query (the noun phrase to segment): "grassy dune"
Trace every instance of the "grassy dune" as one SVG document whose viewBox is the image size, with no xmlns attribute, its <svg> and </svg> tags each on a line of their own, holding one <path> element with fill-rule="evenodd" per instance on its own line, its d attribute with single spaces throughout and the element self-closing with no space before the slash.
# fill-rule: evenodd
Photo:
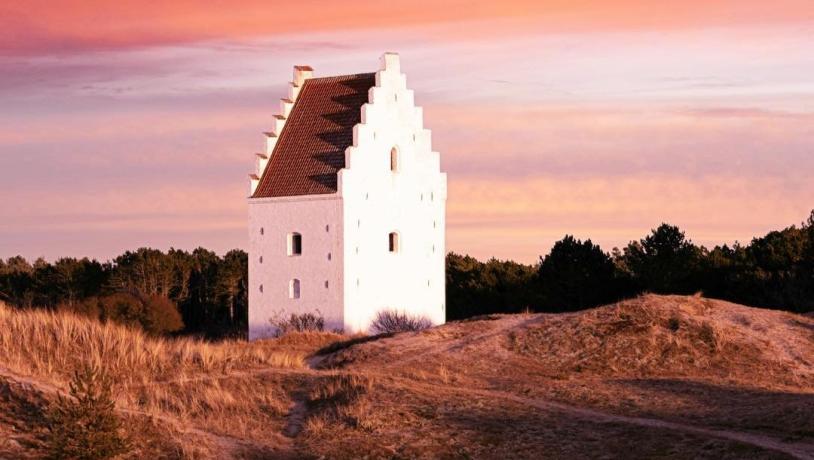
<svg viewBox="0 0 814 460">
<path fill-rule="evenodd" d="M 208 343 L 190 339 L 165 339 L 146 336 L 140 331 L 66 314 L 0 308 L 0 458 L 38 458 L 42 453 L 42 415 L 55 393 L 64 392 L 72 371 L 87 362 L 107 368 L 116 381 L 117 407 L 135 447 L 130 458 L 595 458 L 814 458 L 814 318 L 747 307 L 700 297 L 648 295 L 604 307 L 570 314 L 493 315 L 416 332 L 362 340 L 331 334 L 295 334 L 265 341 Z"/>
<path fill-rule="evenodd" d="M 211 429 L 226 436 L 244 439 L 263 434 L 269 426 L 281 429 L 281 419 L 286 413 L 290 404 L 285 380 L 253 375 L 255 371 L 272 369 L 293 370 L 304 368 L 304 358 L 316 349 L 339 338 L 334 334 L 298 334 L 275 340 L 255 342 L 228 341 L 212 343 L 186 338 L 169 339 L 148 336 L 139 330 L 110 323 L 103 324 L 74 314 L 39 310 L 16 310 L 0 305 L 0 378 L 5 374 L 54 392 L 65 391 L 74 371 L 85 364 L 99 366 L 113 377 L 119 407 L 126 416 L 151 420 L 153 431 L 169 430 L 170 438 L 163 441 L 174 450 L 192 455 L 211 454 L 221 447 L 189 435 L 188 427 Z M 131 434 L 143 445 L 149 444 L 142 434 L 144 420 L 139 420 Z"/>
</svg>

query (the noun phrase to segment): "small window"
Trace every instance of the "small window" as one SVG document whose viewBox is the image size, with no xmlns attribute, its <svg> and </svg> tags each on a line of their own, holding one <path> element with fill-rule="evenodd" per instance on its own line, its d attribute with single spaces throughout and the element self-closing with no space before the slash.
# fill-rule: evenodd
<svg viewBox="0 0 814 460">
<path fill-rule="evenodd" d="M 390 153 L 390 168 L 392 172 L 398 172 L 399 168 L 399 153 L 397 148 L 396 147 L 392 147 Z"/>
<path fill-rule="evenodd" d="M 264 235 L 264 229 L 262 226 L 260 229 L 260 234 L 263 235 Z"/>
<path fill-rule="evenodd" d="M 329 232 L 329 225 L 326 224 L 325 229 L 326 232 Z"/>
<path fill-rule="evenodd" d="M 263 262 L 263 256 L 260 256 L 259 259 L 259 263 L 262 264 Z"/>
<path fill-rule="evenodd" d="M 329 282 L 327 279 L 324 283 L 324 285 L 326 289 L 329 288 Z"/>
<path fill-rule="evenodd" d="M 289 298 L 294 299 L 299 299 L 300 297 L 300 280 L 296 279 L 292 279 L 289 284 Z"/>
<path fill-rule="evenodd" d="M 263 285 L 261 284 L 260 283 L 259 288 L 260 293 L 263 293 Z"/>
<path fill-rule="evenodd" d="M 389 252 L 394 253 L 400 252 L 399 251 L 399 234 L 396 232 L 393 232 L 389 233 Z"/>
<path fill-rule="evenodd" d="M 330 261 L 331 261 L 332 257 L 332 254 L 329 252 L 327 255 L 327 260 Z"/>
<path fill-rule="evenodd" d="M 298 256 L 302 254 L 302 238 L 301 234 L 295 232 L 288 235 L 288 256 Z"/>
</svg>

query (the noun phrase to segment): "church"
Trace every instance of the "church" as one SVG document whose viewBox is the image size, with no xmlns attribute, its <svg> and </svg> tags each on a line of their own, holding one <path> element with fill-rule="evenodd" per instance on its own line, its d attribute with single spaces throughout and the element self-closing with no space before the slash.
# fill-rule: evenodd
<svg viewBox="0 0 814 460">
<path fill-rule="evenodd" d="M 379 311 L 396 311 L 427 318 L 435 325 L 445 322 L 445 234 L 446 174 L 440 171 L 440 154 L 432 150 L 430 130 L 424 127 L 422 107 L 417 107 L 396 53 L 384 53 L 375 72 L 315 78 L 312 67 L 295 65 L 288 96 L 280 101 L 280 113 L 274 117 L 271 131 L 266 133 L 266 152 L 256 154 L 256 172 L 250 175 L 249 206 L 249 334 L 251 340 L 274 335 L 273 320 L 311 312 L 324 318 L 325 330 L 341 330 L 347 333 L 369 333 L 371 324 Z"/>
</svg>

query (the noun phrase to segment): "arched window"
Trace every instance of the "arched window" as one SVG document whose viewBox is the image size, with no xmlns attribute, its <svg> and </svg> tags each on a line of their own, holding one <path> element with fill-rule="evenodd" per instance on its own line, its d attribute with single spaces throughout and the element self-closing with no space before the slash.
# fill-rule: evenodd
<svg viewBox="0 0 814 460">
<path fill-rule="evenodd" d="M 392 147 L 390 153 L 390 168 L 392 172 L 398 172 L 399 168 L 399 153 L 397 148 L 396 147 Z"/>
<path fill-rule="evenodd" d="M 393 232 L 389 233 L 389 252 L 394 253 L 400 252 L 399 251 L 400 242 L 399 239 L 399 234 L 396 232 Z"/>
<path fill-rule="evenodd" d="M 300 280 L 296 279 L 292 279 L 289 284 L 289 298 L 294 299 L 299 299 L 300 297 Z"/>
<path fill-rule="evenodd" d="M 302 254 L 302 238 L 301 234 L 295 232 L 288 235 L 288 256 L 297 256 Z"/>
</svg>

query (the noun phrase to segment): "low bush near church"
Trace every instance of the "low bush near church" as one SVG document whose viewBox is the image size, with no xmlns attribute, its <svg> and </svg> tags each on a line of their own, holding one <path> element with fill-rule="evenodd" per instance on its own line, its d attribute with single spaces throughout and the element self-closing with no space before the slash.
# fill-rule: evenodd
<svg viewBox="0 0 814 460">
<path fill-rule="evenodd" d="M 278 337 L 293 332 L 324 332 L 324 318 L 317 309 L 314 313 L 292 314 L 287 319 L 273 318 L 269 321 L 277 331 L 276 333 Z"/>
<path fill-rule="evenodd" d="M 430 320 L 423 316 L 409 314 L 391 310 L 386 310 L 378 313 L 370 328 L 377 333 L 394 333 L 401 332 L 416 331 L 429 328 L 433 325 Z"/>
</svg>

